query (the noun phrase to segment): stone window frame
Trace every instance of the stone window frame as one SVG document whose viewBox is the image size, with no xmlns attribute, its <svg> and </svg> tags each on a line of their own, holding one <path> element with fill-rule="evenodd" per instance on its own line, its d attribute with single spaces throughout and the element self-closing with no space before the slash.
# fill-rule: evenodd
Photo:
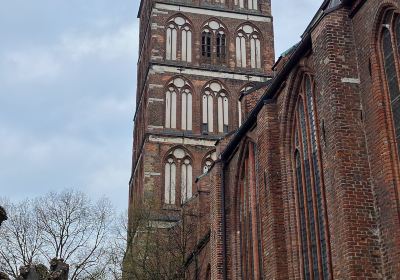
<svg viewBox="0 0 400 280">
<path fill-rule="evenodd" d="M 201 97 L 201 134 L 224 134 L 228 133 L 231 126 L 231 121 L 229 120 L 230 110 L 232 105 L 231 102 L 231 96 L 225 85 L 222 81 L 218 80 L 211 80 L 203 87 Z M 223 95 L 228 99 L 227 107 L 227 112 L 228 116 L 223 118 L 223 125 L 224 131 L 220 131 L 219 126 L 220 119 L 220 115 L 218 103 L 219 98 Z M 211 108 L 210 107 L 210 96 L 212 100 L 211 110 L 212 110 L 211 115 L 209 112 L 210 110 L 207 110 L 207 122 L 205 122 L 205 102 L 204 97 L 207 96 L 207 109 Z M 215 90 L 211 88 L 213 84 L 219 84 L 220 88 L 219 90 Z M 210 129 L 210 122 L 211 126 L 212 129 Z"/>
<path fill-rule="evenodd" d="M 218 19 L 214 18 L 210 18 L 202 24 L 202 28 L 200 33 L 201 53 L 200 57 L 202 63 L 211 64 L 221 64 L 226 65 L 229 54 L 228 41 L 229 43 L 229 35 L 228 28 Z M 225 43 L 223 47 L 218 45 L 218 36 L 223 34 Z M 209 34 L 210 45 L 208 46 L 207 42 L 204 42 L 205 34 Z M 219 48 L 222 55 L 218 57 L 218 52 Z M 220 26 L 212 26 L 216 24 Z M 209 50 L 206 49 L 209 48 Z"/>
<path fill-rule="evenodd" d="M 235 0 L 234 3 L 234 5 L 240 9 L 245 9 L 255 11 L 259 11 L 260 9 L 261 0 Z M 250 8 L 250 6 L 254 6 L 256 7 L 254 8 Z M 251 5 L 250 4 L 251 2 Z"/>
<path fill-rule="evenodd" d="M 193 190 L 194 176 L 194 163 L 193 156 L 185 147 L 181 146 L 175 146 L 166 153 L 162 162 L 163 166 L 162 179 L 163 177 L 163 184 L 161 192 L 162 196 L 161 200 L 164 207 L 171 208 L 176 208 L 184 204 L 184 203 L 192 198 L 194 194 Z M 167 173 L 166 166 L 168 163 L 175 164 L 175 185 L 172 191 L 174 191 L 174 199 L 172 200 L 166 201 L 167 195 Z M 192 184 L 189 192 L 184 192 L 183 183 L 183 169 L 185 165 L 190 165 L 191 169 L 189 180 Z M 190 198 L 186 195 L 184 198 L 184 193 L 190 193 Z M 189 160 L 188 164 L 184 163 Z M 170 182 L 172 179 L 170 177 Z"/>
<path fill-rule="evenodd" d="M 319 124 L 318 123 L 318 115 L 316 103 L 315 82 L 311 73 L 306 72 L 301 74 L 301 81 L 299 86 L 296 90 L 298 92 L 294 114 L 292 152 L 291 159 L 292 159 L 297 226 L 297 231 L 299 243 L 299 256 L 301 269 L 304 279 L 312 279 L 317 274 L 320 279 L 331 279 L 332 273 L 329 238 L 329 224 L 326 205 L 325 184 L 324 184 Z M 310 84 L 307 88 L 307 80 Z"/>
<path fill-rule="evenodd" d="M 194 39 L 194 26 L 190 20 L 184 15 L 179 12 L 168 19 L 165 24 L 165 61 L 177 61 L 189 63 L 193 63 L 193 53 L 195 44 Z M 190 41 L 190 47 L 183 48 L 183 31 L 186 30 L 190 36 L 190 40 L 187 40 L 186 43 Z M 172 40 L 170 47 L 169 44 L 168 33 L 170 29 L 175 31 L 176 35 L 176 44 L 174 49 L 174 43 Z M 186 50 L 187 58 L 185 59 L 183 58 L 185 48 Z M 171 55 L 169 55 L 169 50 L 171 51 Z M 171 37 L 173 33 L 172 30 Z M 175 49 L 175 54 L 173 50 L 174 50 Z"/>
<path fill-rule="evenodd" d="M 193 85 L 188 79 L 180 75 L 178 75 L 173 77 L 167 82 L 163 92 L 163 97 L 165 101 L 165 104 L 163 108 L 164 124 L 164 129 L 171 130 L 179 130 L 189 132 L 193 132 L 193 107 L 195 94 Z M 167 115 L 168 110 L 167 97 L 167 93 L 171 91 L 172 88 L 176 92 L 175 109 L 174 111 L 173 109 L 174 106 L 170 107 L 170 113 L 175 115 L 175 127 L 170 127 L 173 125 L 168 125 L 167 121 L 169 117 Z M 191 98 L 186 99 L 186 111 L 184 111 L 184 100 L 183 95 L 185 94 Z M 188 110 L 191 105 L 192 110 Z M 178 83 L 175 81 L 180 80 Z M 185 118 L 185 124 L 183 121 Z M 172 119 L 172 115 L 170 118 Z"/>
<path fill-rule="evenodd" d="M 263 65 L 263 60 L 264 56 L 263 51 L 264 39 L 262 34 L 257 26 L 250 22 L 244 22 L 237 27 L 235 34 L 235 59 L 236 67 L 246 69 L 258 70 L 262 69 Z M 252 47 L 252 40 L 255 40 L 254 49 Z M 246 30 L 250 28 L 253 30 Z"/>
</svg>

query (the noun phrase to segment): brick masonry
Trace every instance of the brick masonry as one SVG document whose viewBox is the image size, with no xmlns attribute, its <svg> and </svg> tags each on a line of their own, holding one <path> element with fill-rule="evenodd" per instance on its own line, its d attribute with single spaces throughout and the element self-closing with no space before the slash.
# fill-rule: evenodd
<svg viewBox="0 0 400 280">
<path fill-rule="evenodd" d="M 264 69 L 253 70 L 235 68 L 235 43 L 228 35 L 229 53 L 226 64 L 206 66 L 198 55 L 200 50 L 199 29 L 195 30 L 194 59 L 191 65 L 184 65 L 180 62 L 169 64 L 164 61 L 164 23 L 175 14 L 170 11 L 153 10 L 155 3 L 173 1 L 148 1 L 142 5 L 141 27 L 142 58 L 139 62 L 139 84 L 133 160 L 134 171 L 131 182 L 131 204 L 148 197 L 159 199 L 162 195 L 162 157 L 178 144 L 151 142 L 152 137 L 185 138 L 207 141 L 219 140 L 216 147 L 209 145 L 181 145 L 191 153 L 194 160 L 194 174 L 202 174 L 202 158 L 215 148 L 220 158 L 206 176 L 202 176 L 194 187 L 198 193 L 187 207 L 200 213 L 199 232 L 192 244 L 198 244 L 210 232 L 209 240 L 195 254 L 202 261 L 190 263 L 190 271 L 199 271 L 198 279 L 250 279 L 243 271 L 244 256 L 249 252 L 242 252 L 239 180 L 249 142 L 256 145 L 255 161 L 256 173 L 251 178 L 251 186 L 257 186 L 258 224 L 260 230 L 258 234 L 262 254 L 259 268 L 263 279 L 305 279 L 294 160 L 294 145 L 295 113 L 298 107 L 299 93 L 304 74 L 312 77 L 314 87 L 316 127 L 320 157 L 318 163 L 321 169 L 323 203 L 321 207 L 324 214 L 328 255 L 327 259 L 329 274 L 326 278 L 319 272 L 319 279 L 393 279 L 400 279 L 400 164 L 394 133 L 393 120 L 383 68 L 379 33 L 383 15 L 389 8 L 400 13 L 399 0 L 373 0 L 345 1 L 325 1 L 316 19 L 305 32 L 301 43 L 273 65 L 273 40 L 272 23 L 257 23 L 263 34 L 263 51 Z M 195 97 L 193 131 L 189 134 L 163 128 L 163 103 L 148 100 L 163 100 L 165 84 L 177 74 L 157 71 L 155 65 L 183 68 L 182 75 L 191 82 L 194 92 L 198 96 L 205 84 L 214 78 L 220 80 L 235 98 L 239 98 L 241 89 L 250 81 L 227 78 L 226 73 L 232 72 L 266 80 L 273 75 L 272 68 L 277 72 L 270 86 L 242 99 L 243 115 L 251 118 L 238 131 L 227 136 L 216 134 L 202 135 L 199 118 L 201 111 L 200 100 Z M 230 1 L 224 6 L 198 1 L 183 1 L 182 5 L 221 11 L 242 12 Z M 190 66 L 197 70 L 217 70 L 221 73 L 219 78 L 195 74 L 184 74 Z M 242 22 L 233 15 L 223 20 L 232 35 Z M 231 109 L 230 131 L 235 132 L 239 123 L 236 101 Z M 206 19 L 201 15 L 187 13 L 186 15 L 197 29 Z M 270 1 L 263 1 L 258 15 L 270 16 Z M 323 267 L 320 258 L 317 266 Z M 151 32 L 144 27 L 151 26 Z"/>
</svg>

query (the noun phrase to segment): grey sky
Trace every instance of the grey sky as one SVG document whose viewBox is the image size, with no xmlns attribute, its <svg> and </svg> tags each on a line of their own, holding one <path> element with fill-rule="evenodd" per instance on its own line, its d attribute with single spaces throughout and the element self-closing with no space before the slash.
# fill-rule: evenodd
<svg viewBox="0 0 400 280">
<path fill-rule="evenodd" d="M 81 189 L 93 197 L 108 196 L 117 207 L 122 209 L 127 207 L 128 188 L 131 160 L 132 132 L 136 79 L 137 44 L 138 24 L 136 17 L 139 0 L 34 0 L 4 0 L 0 13 L 0 195 L 16 200 L 58 189 L 71 188 Z M 279 54 L 297 42 L 300 36 L 323 0 L 273 0 L 273 12 L 275 25 L 276 53 Z"/>
</svg>

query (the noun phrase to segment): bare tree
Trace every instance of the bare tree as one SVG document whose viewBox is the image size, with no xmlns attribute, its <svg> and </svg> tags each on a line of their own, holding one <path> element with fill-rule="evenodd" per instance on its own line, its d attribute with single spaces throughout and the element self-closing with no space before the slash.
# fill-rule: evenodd
<svg viewBox="0 0 400 280">
<path fill-rule="evenodd" d="M 111 205 L 107 199 L 102 199 L 93 204 L 82 192 L 69 191 L 65 191 L 61 193 L 51 193 L 43 197 L 36 199 L 34 205 L 38 220 L 38 224 L 44 244 L 42 251 L 43 255 L 49 260 L 53 258 L 62 259 L 70 265 L 70 279 L 81 279 L 95 276 L 98 277 L 106 271 L 106 252 L 111 224 L 114 214 Z"/>
<path fill-rule="evenodd" d="M 0 229 L 0 270 L 15 278 L 18 276 L 20 266 L 24 265 L 24 266 L 33 264 L 36 261 L 40 261 L 40 251 L 43 246 L 43 241 L 41 238 L 36 216 L 32 209 L 32 201 L 28 200 L 15 204 L 3 200 L 2 203 L 9 213 L 8 221 L 4 223 Z"/>
<path fill-rule="evenodd" d="M 28 200 L 18 204 L 2 203 L 5 207 L 9 216 L 8 221 L 4 223 L 0 229 L 0 269 L 16 279 L 20 266 L 29 266 L 40 263 L 46 264 L 53 259 L 61 259 L 70 265 L 69 279 L 74 280 L 82 279 L 105 280 L 121 278 L 111 278 L 111 271 L 118 272 L 117 260 L 122 258 L 123 253 L 116 251 L 113 245 L 114 240 L 115 214 L 108 199 L 101 199 L 94 202 L 81 192 L 69 190 L 58 193 L 51 193 L 33 200 Z M 114 264 L 111 260 L 112 252 L 122 256 L 114 256 Z"/>
</svg>

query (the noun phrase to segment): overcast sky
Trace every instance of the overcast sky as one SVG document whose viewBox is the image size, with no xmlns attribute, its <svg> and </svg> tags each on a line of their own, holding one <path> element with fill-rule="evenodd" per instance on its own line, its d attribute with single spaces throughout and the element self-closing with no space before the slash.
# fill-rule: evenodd
<svg viewBox="0 0 400 280">
<path fill-rule="evenodd" d="M 136 19 L 139 0 L 34 0 L 3 0 L 0 12 L 0 194 L 14 201 L 65 188 L 78 188 L 93 197 L 108 196 L 121 211 L 127 207 L 128 185 L 131 164 L 132 132 L 136 79 L 136 65 L 138 49 L 138 23 Z M 276 53 L 280 54 L 298 41 L 300 36 L 323 0 L 273 0 L 273 11 L 275 26 Z"/>
</svg>

